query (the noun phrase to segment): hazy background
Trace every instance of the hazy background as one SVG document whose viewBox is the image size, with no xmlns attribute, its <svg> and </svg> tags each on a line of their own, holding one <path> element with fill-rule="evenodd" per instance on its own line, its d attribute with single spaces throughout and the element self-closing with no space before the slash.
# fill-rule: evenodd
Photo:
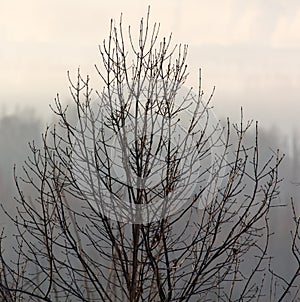
<svg viewBox="0 0 300 302">
<path fill-rule="evenodd" d="M 260 120 L 260 124 L 268 128 L 275 124 L 282 133 L 292 133 L 298 126 L 300 87 L 300 0 L 254 0 L 250 1 L 232 0 L 166 0 L 162 1 L 122 0 L 103 1 L 99 0 L 73 1 L 69 0 L 12 0 L 8 1 L 0 0 L 0 110 L 7 114 L 28 106 L 34 106 L 38 116 L 47 117 L 50 112 L 48 105 L 59 91 L 64 101 L 69 99 L 66 73 L 68 69 L 74 74 L 80 65 L 82 72 L 91 74 L 97 88 L 101 88 L 101 82 L 97 81 L 93 65 L 99 62 L 98 46 L 108 34 L 110 18 L 118 19 L 122 11 L 125 29 L 130 23 L 136 30 L 139 19 L 146 14 L 147 6 L 151 4 L 151 21 L 161 22 L 161 34 L 173 33 L 174 42 L 189 44 L 189 64 L 190 76 L 188 84 L 197 86 L 198 67 L 202 68 L 204 90 L 209 94 L 212 88 L 216 86 L 214 102 L 217 114 L 237 118 L 239 114 L 239 107 L 244 106 L 246 117 Z"/>
<path fill-rule="evenodd" d="M 188 59 L 190 76 L 186 84 L 197 87 L 198 69 L 202 67 L 203 88 L 208 96 L 215 85 L 216 91 L 213 102 L 218 117 L 230 116 L 233 120 L 237 120 L 240 112 L 240 106 L 244 107 L 245 116 L 259 121 L 263 128 L 260 137 L 262 155 L 270 152 L 269 148 L 279 148 L 287 154 L 280 171 L 285 180 L 281 188 L 280 201 L 285 205 L 293 195 L 300 212 L 300 187 L 294 183 L 300 183 L 300 150 L 298 118 L 300 111 L 300 0 L 294 0 L 156 0 L 152 1 L 134 0 L 112 0 L 108 1 L 92 0 L 26 0 L 0 1 L 0 204 L 14 212 L 16 205 L 12 197 L 16 195 L 12 167 L 15 162 L 19 174 L 28 150 L 27 142 L 35 139 L 38 143 L 45 122 L 53 119 L 49 107 L 57 93 L 61 94 L 61 99 L 67 103 L 70 99 L 68 90 L 67 69 L 75 76 L 79 66 L 84 74 L 90 73 L 95 89 L 101 90 L 102 85 L 97 76 L 93 66 L 101 62 L 97 47 L 107 37 L 111 18 L 118 20 L 122 11 L 125 30 L 130 23 L 136 31 L 136 38 L 140 18 L 146 15 L 148 5 L 151 5 L 151 22 L 160 22 L 162 36 L 173 32 L 173 42 L 189 44 L 189 55 Z M 292 272 L 294 268 L 287 250 L 289 246 L 291 223 L 291 209 L 287 207 L 272 216 L 275 230 L 281 240 L 271 242 L 272 253 L 278 256 L 278 270 Z M 5 226 L 8 234 L 14 232 L 6 216 L 0 213 L 0 227 Z"/>
</svg>

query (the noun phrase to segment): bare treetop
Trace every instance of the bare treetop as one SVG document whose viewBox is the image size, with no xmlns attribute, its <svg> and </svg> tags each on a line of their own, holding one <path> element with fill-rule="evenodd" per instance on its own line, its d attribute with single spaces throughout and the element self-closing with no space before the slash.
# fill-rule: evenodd
<svg viewBox="0 0 300 302">
<path fill-rule="evenodd" d="M 222 125 L 215 117 L 210 106 L 213 93 L 205 99 L 201 86 L 201 73 L 197 93 L 185 87 L 187 76 L 187 46 L 171 46 L 171 37 L 159 40 L 159 26 L 155 23 L 151 29 L 148 12 L 146 19 L 141 21 L 137 41 L 129 28 L 127 40 L 122 27 L 122 18 L 118 27 L 111 22 L 109 37 L 100 48 L 102 67 L 96 67 L 105 87 L 94 94 L 88 78 L 84 78 L 79 71 L 76 80 L 69 79 L 75 117 L 70 114 L 71 109 L 63 108 L 57 96 L 54 111 L 60 120 L 55 126 L 46 130 L 41 147 L 31 145 L 32 155 L 24 165 L 23 179 L 14 176 L 19 194 L 17 201 L 18 217 L 9 216 L 17 228 L 14 263 L 6 261 L 1 246 L 0 271 L 0 296 L 7 301 L 102 301 L 264 301 L 266 296 L 277 302 L 297 297 L 297 289 L 293 287 L 300 270 L 298 245 L 299 235 L 299 219 L 295 219 L 295 227 L 291 249 L 298 264 L 294 275 L 288 280 L 272 271 L 272 261 L 269 251 L 269 242 L 272 231 L 269 224 L 269 213 L 276 204 L 279 188 L 278 168 L 282 159 L 281 153 L 271 153 L 267 161 L 261 162 L 257 126 L 255 139 L 249 143 L 245 137 L 252 123 L 244 123 L 242 113 L 239 125 Z M 29 197 L 23 192 L 22 186 L 33 188 L 35 193 Z"/>
</svg>

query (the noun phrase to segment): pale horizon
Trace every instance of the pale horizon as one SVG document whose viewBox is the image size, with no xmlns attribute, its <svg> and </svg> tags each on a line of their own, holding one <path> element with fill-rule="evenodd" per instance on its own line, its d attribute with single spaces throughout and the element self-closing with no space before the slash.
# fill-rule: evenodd
<svg viewBox="0 0 300 302">
<path fill-rule="evenodd" d="M 279 0 L 242 2 L 237 0 L 215 1 L 170 0 L 162 2 L 156 0 L 145 2 L 135 0 L 117 1 L 103 1 L 89 0 L 84 2 L 64 1 L 29 1 L 23 2 L 15 0 L 8 2 L 1 1 L 0 22 L 1 48 L 0 64 L 1 72 L 0 110 L 10 112 L 17 108 L 34 107 L 38 115 L 48 117 L 51 113 L 49 107 L 57 93 L 61 94 L 62 101 L 69 101 L 67 74 L 68 69 L 74 76 L 79 66 L 83 74 L 90 73 L 96 89 L 101 89 L 101 84 L 96 75 L 93 65 L 101 62 L 97 48 L 108 35 L 110 21 L 112 17 L 117 23 L 122 12 L 125 31 L 129 24 L 137 31 L 139 19 L 146 16 L 148 4 L 151 6 L 150 23 L 159 22 L 161 26 L 161 36 L 173 33 L 173 43 L 189 44 L 189 54 L 188 59 L 190 76 L 186 84 L 197 88 L 198 69 L 202 68 L 203 88 L 208 96 L 215 85 L 216 91 L 213 104 L 218 115 L 237 118 L 243 105 L 246 118 L 254 118 L 267 127 L 275 125 L 284 133 L 288 133 L 294 129 L 299 129 L 298 122 L 300 88 L 300 2 Z"/>
</svg>

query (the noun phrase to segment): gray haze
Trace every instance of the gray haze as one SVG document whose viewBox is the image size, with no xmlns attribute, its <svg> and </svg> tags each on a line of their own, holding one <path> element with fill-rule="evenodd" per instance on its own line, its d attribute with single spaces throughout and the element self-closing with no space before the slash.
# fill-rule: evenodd
<svg viewBox="0 0 300 302">
<path fill-rule="evenodd" d="M 281 188 L 280 201 L 284 204 L 288 203 L 292 195 L 295 199 L 299 213 L 300 187 L 295 184 L 300 182 L 300 151 L 298 122 L 300 94 L 300 0 L 255 0 L 251 1 L 233 0 L 167 0 L 163 1 L 119 0 L 104 1 L 100 0 L 73 1 L 69 0 L 9 1 L 0 0 L 0 142 L 0 203 L 13 214 L 17 205 L 14 199 L 16 192 L 13 177 L 13 164 L 17 164 L 17 172 L 21 175 L 22 165 L 28 154 L 28 141 L 39 141 L 44 130 L 41 119 L 53 120 L 49 106 L 58 92 L 62 100 L 67 103 L 70 99 L 68 90 L 67 69 L 75 76 L 79 66 L 83 74 L 90 73 L 95 88 L 101 91 L 102 85 L 97 76 L 93 65 L 101 62 L 97 48 L 107 36 L 111 17 L 117 21 L 123 11 L 124 29 L 131 23 L 137 35 L 139 19 L 146 14 L 148 4 L 151 5 L 151 22 L 160 22 L 162 36 L 173 32 L 173 43 L 189 43 L 189 55 L 188 59 L 190 76 L 186 84 L 197 88 L 198 68 L 202 68 L 203 89 L 207 98 L 215 85 L 216 90 L 213 102 L 218 117 L 230 116 L 234 120 L 238 119 L 241 107 L 243 105 L 246 118 L 258 120 L 263 127 L 261 134 L 262 154 L 278 147 L 288 154 L 283 162 L 280 176 L 285 178 Z M 279 239 L 271 242 L 272 254 L 278 257 L 276 270 L 289 275 L 294 269 L 288 249 L 290 240 L 291 218 L 290 208 L 286 207 L 272 215 L 272 222 Z M 5 226 L 8 235 L 12 235 L 14 230 L 7 217 L 0 210 L 0 227 Z M 35 114 L 26 108 L 34 107 Z"/>
<path fill-rule="evenodd" d="M 203 89 L 209 94 L 214 85 L 217 89 L 214 100 L 217 115 L 238 118 L 240 105 L 244 107 L 246 117 L 257 119 L 266 127 L 276 126 L 281 132 L 290 133 L 298 127 L 297 119 L 299 111 L 300 81 L 300 2 L 292 0 L 241 1 L 237 0 L 210 1 L 198 0 L 172 0 L 162 1 L 118 0 L 104 1 L 94 0 L 80 1 L 60 0 L 48 1 L 44 0 L 38 1 L 30 0 L 25 2 L 16 0 L 8 1 L 1 0 L 0 19 L 0 79 L 1 83 L 0 98 L 0 109 L 8 113 L 27 106 L 35 106 L 39 115 L 47 117 L 50 111 L 48 106 L 58 91 L 65 102 L 69 99 L 66 73 L 69 69 L 74 76 L 79 65 L 83 73 L 90 73 L 97 89 L 101 89 L 102 84 L 97 78 L 93 66 L 99 59 L 97 47 L 107 36 L 110 18 L 117 20 L 123 11 L 124 29 L 131 23 L 136 30 L 138 20 L 145 15 L 148 5 L 151 4 L 151 22 L 161 22 L 161 34 L 165 35 L 173 32 L 173 43 L 189 43 L 189 65 L 190 75 L 188 85 L 197 86 L 198 68 L 202 67 L 203 79 Z"/>
</svg>

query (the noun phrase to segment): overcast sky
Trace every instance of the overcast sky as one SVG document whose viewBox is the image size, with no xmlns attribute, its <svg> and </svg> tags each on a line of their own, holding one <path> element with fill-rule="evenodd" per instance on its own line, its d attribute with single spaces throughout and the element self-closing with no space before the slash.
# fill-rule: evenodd
<svg viewBox="0 0 300 302">
<path fill-rule="evenodd" d="M 189 43 L 189 67 L 190 74 L 189 85 L 196 86 L 198 68 L 202 67 L 203 87 L 207 94 L 216 86 L 214 104 L 218 115 L 238 117 L 239 107 L 243 105 L 247 117 L 257 119 L 265 126 L 275 125 L 287 132 L 298 126 L 300 93 L 300 0 L 163 0 L 146 1 L 138 0 L 87 0 L 83 1 L 75 0 L 0 0 L 0 109 L 9 111 L 29 105 L 37 107 L 37 112 L 46 116 L 49 111 L 48 103 L 52 103 L 57 91 L 65 101 L 68 97 L 67 69 L 74 74 L 79 66 L 83 72 L 96 76 L 92 66 L 100 61 L 97 47 L 107 36 L 110 18 L 118 19 L 122 11 L 125 26 L 132 24 L 136 29 L 140 18 L 146 14 L 148 4 L 151 4 L 151 22 L 161 22 L 161 34 L 167 34 L 173 31 L 174 43 Z M 102 83 L 96 82 L 99 89 Z"/>
</svg>

